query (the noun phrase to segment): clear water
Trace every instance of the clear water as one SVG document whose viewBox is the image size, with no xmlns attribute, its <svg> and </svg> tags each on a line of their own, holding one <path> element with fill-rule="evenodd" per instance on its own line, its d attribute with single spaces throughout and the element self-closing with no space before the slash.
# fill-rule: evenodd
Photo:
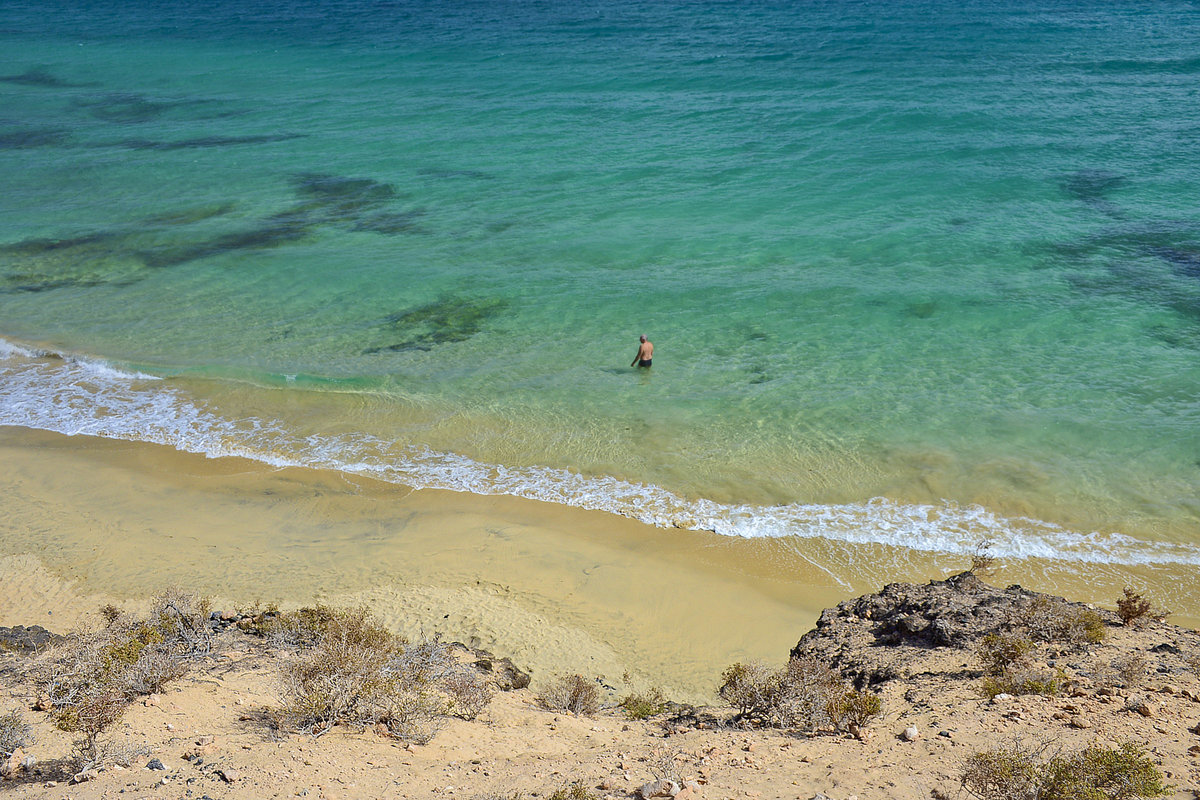
<svg viewBox="0 0 1200 800">
<path fill-rule="evenodd" d="M 990 537 L 1000 554 L 1110 563 L 1200 563 L 1200 190 L 1198 8 L 1193 2 L 1080 4 L 1065 2 L 701 2 L 390 2 L 44 3 L 10 0 L 0 10 L 0 329 L 0 423 L 163 442 L 185 450 L 346 469 L 415 485 L 527 496 L 734 535 L 826 537 L 959 553 Z M 629 369 L 641 332 L 657 345 L 651 371 Z"/>
</svg>

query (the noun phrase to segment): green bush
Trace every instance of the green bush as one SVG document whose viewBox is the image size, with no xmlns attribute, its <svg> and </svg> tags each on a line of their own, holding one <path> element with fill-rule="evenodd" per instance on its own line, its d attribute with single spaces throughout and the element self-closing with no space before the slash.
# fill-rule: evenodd
<svg viewBox="0 0 1200 800">
<path fill-rule="evenodd" d="M 1113 749 L 1094 744 L 1080 751 L 1058 755 L 1043 761 L 1038 751 L 1017 745 L 972 754 L 965 761 L 960 782 L 967 793 L 982 800 L 1125 800 L 1159 797 L 1171 793 L 1156 765 L 1146 757 L 1141 747 L 1133 743 L 1124 743 Z"/>
<path fill-rule="evenodd" d="M 582 783 L 577 782 L 565 787 L 558 789 L 549 796 L 548 800 L 597 800 L 597 795 L 593 792 L 584 787 Z"/>
<path fill-rule="evenodd" d="M 725 670 L 719 694 L 736 709 L 744 719 L 786 728 L 802 728 L 812 732 L 847 730 L 851 724 L 860 726 L 879 712 L 881 705 L 878 696 L 851 689 L 836 671 L 816 658 L 793 658 L 783 670 L 773 670 L 759 663 L 736 663 Z"/>
<path fill-rule="evenodd" d="M 1012 633 L 1003 633 L 999 634 L 988 634 L 981 638 L 977 648 L 977 654 L 986 673 L 992 676 L 1002 675 L 1014 665 L 1025 661 L 1034 648 L 1033 642 L 1028 638 Z"/>
<path fill-rule="evenodd" d="M 1014 665 L 1000 675 L 986 677 L 980 687 L 984 696 L 990 699 L 1000 694 L 1057 696 L 1061 693 L 1068 677 L 1061 669 L 1053 671 L 1030 664 Z"/>
<path fill-rule="evenodd" d="M 663 712 L 667 704 L 661 689 L 657 688 L 652 688 L 644 693 L 631 693 L 621 700 L 620 704 L 629 719 L 640 720 L 652 717 Z"/>
</svg>

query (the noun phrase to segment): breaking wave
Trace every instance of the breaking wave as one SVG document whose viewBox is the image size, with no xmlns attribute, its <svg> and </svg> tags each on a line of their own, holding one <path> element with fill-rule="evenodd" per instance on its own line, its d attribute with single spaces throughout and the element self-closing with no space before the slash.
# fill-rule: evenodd
<svg viewBox="0 0 1200 800">
<path fill-rule="evenodd" d="M 688 499 L 661 487 L 549 467 L 518 467 L 482 463 L 461 455 L 434 451 L 420 444 L 388 441 L 368 434 L 304 435 L 291 430 L 280 420 L 253 418 L 231 419 L 191 397 L 173 382 L 97 360 L 43 350 L 0 340 L 0 423 L 60 433 L 149 442 L 211 457 L 243 457 L 274 466 L 330 469 L 418 488 L 431 488 L 487 495 L 507 495 L 622 515 L 657 527 L 689 529 L 745 538 L 820 538 L 857 544 L 877 544 L 935 553 L 970 554 L 982 539 L 993 541 L 992 554 L 1007 558 L 1037 558 L 1100 564 L 1200 564 L 1200 548 L 1186 544 L 1145 541 L 1117 533 L 1079 533 L 1043 521 L 1000 516 L 978 506 L 907 504 L 879 498 L 856 504 L 739 505 Z"/>
</svg>

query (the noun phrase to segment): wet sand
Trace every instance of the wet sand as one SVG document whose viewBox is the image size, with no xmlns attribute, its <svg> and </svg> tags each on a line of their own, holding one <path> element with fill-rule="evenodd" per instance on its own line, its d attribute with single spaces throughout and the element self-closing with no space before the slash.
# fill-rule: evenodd
<svg viewBox="0 0 1200 800">
<path fill-rule="evenodd" d="M 962 570 L 969 564 L 963 556 L 932 556 L 901 549 L 806 540 L 736 539 L 703 532 L 657 529 L 617 516 L 513 498 L 410 489 L 327 471 L 275 468 L 240 459 L 210 459 L 149 444 L 0 427 L 0 625 L 37 624 L 64 631 L 104 601 L 137 601 L 173 584 L 212 596 L 221 604 L 366 603 L 395 628 L 411 636 L 436 633 L 510 656 L 538 679 L 566 671 L 602 676 L 616 687 L 627 670 L 636 685 L 660 684 L 678 699 L 709 700 L 723 668 L 735 660 L 760 659 L 779 663 L 826 606 L 894 581 L 923 581 Z M 1194 627 L 1200 608 L 1198 572 L 1191 567 L 1129 568 L 1024 561 L 1004 565 L 992 583 L 1016 583 L 1111 607 L 1122 586 L 1131 582 L 1176 612 L 1171 621 Z"/>
</svg>

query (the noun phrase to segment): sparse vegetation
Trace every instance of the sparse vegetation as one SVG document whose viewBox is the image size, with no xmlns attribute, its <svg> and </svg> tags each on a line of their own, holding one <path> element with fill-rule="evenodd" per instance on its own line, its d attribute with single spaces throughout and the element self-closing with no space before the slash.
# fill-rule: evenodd
<svg viewBox="0 0 1200 800">
<path fill-rule="evenodd" d="M 6 758 L 10 756 L 19 748 L 25 747 L 33 741 L 32 730 L 30 725 L 24 722 L 19 712 L 14 710 L 0 716 L 0 758 Z"/>
<path fill-rule="evenodd" d="M 1123 596 L 1116 601 L 1118 614 L 1125 625 L 1139 625 L 1149 621 L 1160 621 L 1166 618 L 1169 612 L 1154 605 L 1148 598 L 1126 586 L 1123 590 Z"/>
<path fill-rule="evenodd" d="M 371 726 L 397 737 L 422 742 L 430 739 L 448 715 L 474 719 L 491 700 L 491 690 L 472 666 L 458 662 L 447 645 L 436 639 L 414 644 L 388 631 L 364 609 L 336 610 L 317 608 L 285 618 L 276 632 L 297 651 L 283 666 L 283 690 L 287 702 L 277 713 L 279 725 L 320 736 L 340 724 L 363 728 Z"/>
<path fill-rule="evenodd" d="M 1148 667 L 1148 659 L 1141 653 L 1134 652 L 1120 657 L 1111 661 L 1111 667 L 1117 679 L 1124 688 L 1134 688 L 1138 686 L 1144 681 Z"/>
<path fill-rule="evenodd" d="M 979 540 L 971 556 L 971 563 L 968 571 L 977 577 L 985 577 L 990 575 L 994 572 L 997 565 L 997 559 L 991 550 L 994 545 L 992 540 L 984 538 Z"/>
<path fill-rule="evenodd" d="M 1016 745 L 975 753 L 967 758 L 960 781 L 967 793 L 982 800 L 1122 800 L 1159 797 L 1170 793 L 1171 789 L 1163 783 L 1163 775 L 1139 746 L 1133 743 L 1124 743 L 1113 749 L 1094 744 L 1080 751 L 1058 755 L 1043 761 L 1043 748 L 1030 748 Z"/>
<path fill-rule="evenodd" d="M 1058 598 L 1039 595 L 1021 610 L 1014 619 L 1014 624 L 1028 632 L 1031 639 L 1042 642 L 1077 647 L 1100 643 L 1105 637 L 1106 631 L 1103 619 L 1094 609 L 1082 608 Z"/>
<path fill-rule="evenodd" d="M 736 709 L 743 720 L 789 728 L 801 728 L 811 732 L 847 730 L 850 725 L 861 726 L 880 711 L 881 703 L 876 695 L 855 690 L 848 686 L 836 671 L 814 658 L 791 659 L 783 670 L 773 670 L 759 663 L 736 663 L 725 670 L 719 694 Z"/>
<path fill-rule="evenodd" d="M 581 783 L 577 782 L 561 788 L 550 794 L 548 800 L 597 800 L 597 795 L 588 789 Z"/>
<path fill-rule="evenodd" d="M 83 734 L 76 746 L 83 764 L 95 764 L 103 753 L 96 737 L 122 715 L 131 699 L 160 690 L 167 682 L 181 676 L 193 662 L 209 654 L 212 636 L 205 622 L 209 610 L 207 601 L 174 590 L 157 597 L 146 617 L 121 612 L 111 605 L 100 610 L 106 624 L 99 630 L 75 634 L 31 664 L 29 677 L 44 690 L 58 728 Z"/>
<path fill-rule="evenodd" d="M 538 700 L 547 709 L 566 712 L 580 716 L 594 716 L 600 709 L 600 694 L 596 683 L 577 675 L 559 676 L 541 689 Z"/>
<path fill-rule="evenodd" d="M 1034 647 L 1033 642 L 1017 633 L 988 634 L 979 641 L 977 654 L 983 666 L 986 676 L 981 686 L 982 694 L 990 698 L 1003 693 L 1012 694 L 1037 694 L 1051 696 L 1061 693 L 1067 675 L 1061 670 L 1051 670 L 1035 663 L 1031 657 Z"/>
<path fill-rule="evenodd" d="M 663 712 L 666 707 L 666 700 L 661 689 L 654 687 L 643 693 L 631 693 L 621 700 L 620 705 L 624 710 L 627 717 L 633 720 L 640 720 L 652 717 Z"/>
<path fill-rule="evenodd" d="M 977 649 L 977 654 L 986 673 L 992 676 L 999 676 L 1012 666 L 1027 659 L 1035 646 L 1031 640 L 1018 634 L 1009 633 L 987 634 L 980 639 Z"/>
</svg>

